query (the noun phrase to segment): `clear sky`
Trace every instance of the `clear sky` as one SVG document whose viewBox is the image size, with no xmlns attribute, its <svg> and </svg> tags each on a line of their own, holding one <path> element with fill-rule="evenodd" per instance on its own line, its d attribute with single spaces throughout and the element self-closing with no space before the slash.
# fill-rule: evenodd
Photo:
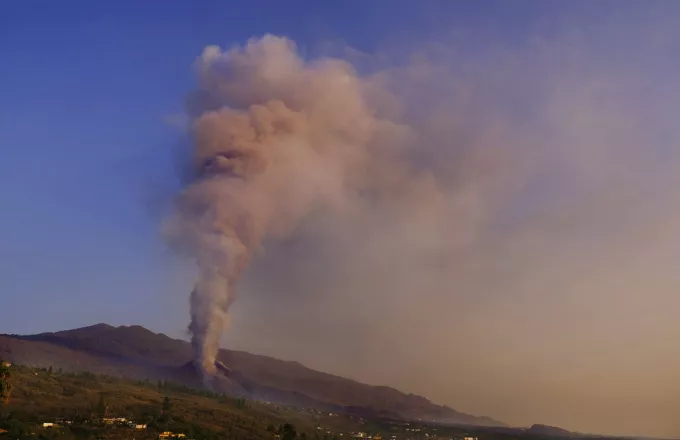
<svg viewBox="0 0 680 440">
<path fill-rule="evenodd" d="M 295 360 L 320 369 L 423 394 L 462 411 L 487 415 L 515 424 L 550 423 L 578 430 L 633 434 L 680 435 L 674 411 L 680 406 L 678 296 L 678 201 L 678 141 L 680 33 L 671 18 L 679 13 L 678 2 L 624 1 L 288 1 L 7 1 L 0 6 L 0 333 L 32 333 L 95 324 L 139 324 L 183 338 L 193 269 L 165 248 L 158 231 L 162 215 L 177 185 L 176 148 L 185 141 L 181 120 L 185 96 L 196 86 L 191 65 L 208 44 L 229 48 L 268 33 L 295 40 L 301 57 L 311 59 L 342 47 L 401 61 L 436 46 L 439 85 L 462 84 L 465 104 L 438 102 L 440 122 L 461 121 L 460 143 L 511 145 L 518 158 L 511 168 L 521 175 L 518 194 L 488 196 L 494 221 L 468 245 L 445 248 L 456 253 L 455 265 L 435 275 L 422 271 L 409 278 L 410 291 L 394 272 L 367 278 L 342 255 L 324 260 L 323 252 L 307 243 L 313 234 L 286 243 L 272 245 L 245 282 L 227 345 Z M 296 273 L 309 265 L 309 255 L 343 270 L 322 269 L 301 287 Z M 370 250 L 402 252 L 402 248 L 378 245 Z M 352 308 L 339 303 L 351 289 Z M 368 256 L 361 268 L 374 268 Z"/>
</svg>

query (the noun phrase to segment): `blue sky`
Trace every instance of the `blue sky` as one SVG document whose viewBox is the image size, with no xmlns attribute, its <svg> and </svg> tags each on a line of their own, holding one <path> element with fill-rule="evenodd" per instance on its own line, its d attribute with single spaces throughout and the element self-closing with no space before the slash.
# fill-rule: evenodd
<svg viewBox="0 0 680 440">
<path fill-rule="evenodd" d="M 166 122 L 167 116 L 181 112 L 184 96 L 192 87 L 191 63 L 207 44 L 230 46 L 267 32 L 294 38 L 304 53 L 313 53 L 326 43 L 341 42 L 368 53 L 390 44 L 392 49 L 441 33 L 460 30 L 489 38 L 521 39 L 527 26 L 544 27 L 560 16 L 545 2 L 448 2 L 374 1 L 325 2 L 299 1 L 283 2 L 154 1 L 86 2 L 11 1 L 3 3 L 0 26 L 0 50 L 3 60 L 0 72 L 0 146 L 3 158 L 0 162 L 0 244 L 0 287 L 7 309 L 0 331 L 21 333 L 51 330 L 102 321 L 117 323 L 141 322 L 167 331 L 183 327 L 167 320 L 184 320 L 182 295 L 174 295 L 177 271 L 157 237 L 158 205 L 165 200 L 167 185 L 172 185 L 172 147 L 179 142 L 180 132 Z"/>
</svg>

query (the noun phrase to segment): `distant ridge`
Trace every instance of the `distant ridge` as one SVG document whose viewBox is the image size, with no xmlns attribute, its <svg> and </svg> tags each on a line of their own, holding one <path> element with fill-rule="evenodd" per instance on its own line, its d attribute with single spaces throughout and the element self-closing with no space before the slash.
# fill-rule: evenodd
<svg viewBox="0 0 680 440">
<path fill-rule="evenodd" d="M 403 393 L 391 387 L 370 385 L 310 369 L 298 363 L 240 351 L 220 350 L 218 358 L 231 369 L 235 389 L 247 391 L 253 398 L 292 405 L 363 414 L 367 416 L 409 420 L 421 420 L 480 426 L 506 426 L 488 417 L 468 415 L 445 406 L 435 404 L 421 396 Z M 117 376 L 155 380 L 171 380 L 200 388 L 200 382 L 192 369 L 186 367 L 192 356 L 190 345 L 186 341 L 174 339 L 137 325 L 116 327 L 101 323 L 95 325 L 69 330 L 31 335 L 0 335 L 0 357 L 21 364 L 45 367 L 61 368 L 65 371 L 86 371 Z"/>
<path fill-rule="evenodd" d="M 527 433 L 544 436 L 557 437 L 572 437 L 577 435 L 565 429 L 553 426 L 546 425 L 540 424 L 533 424 L 528 430 L 527 428 Z"/>
</svg>

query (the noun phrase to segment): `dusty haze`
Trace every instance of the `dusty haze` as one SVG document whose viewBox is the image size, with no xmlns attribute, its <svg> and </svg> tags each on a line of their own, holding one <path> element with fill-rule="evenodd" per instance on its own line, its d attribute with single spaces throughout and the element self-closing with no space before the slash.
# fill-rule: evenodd
<svg viewBox="0 0 680 440">
<path fill-rule="evenodd" d="M 200 93 L 192 95 L 189 105 L 199 164 L 246 131 L 247 142 L 235 147 L 248 155 L 227 157 L 230 176 L 201 182 L 199 189 L 228 218 L 248 212 L 251 226 L 245 260 L 253 262 L 235 288 L 240 296 L 231 309 L 233 321 L 222 345 L 298 360 L 315 368 L 423 394 L 462 411 L 488 415 L 513 424 L 548 423 L 579 431 L 680 436 L 677 410 L 680 406 L 680 325 L 676 317 L 680 306 L 679 143 L 680 86 L 677 77 L 678 32 L 658 14 L 636 23 L 619 16 L 600 26 L 537 39 L 518 48 L 502 44 L 473 52 L 457 49 L 455 39 L 414 49 L 396 63 L 386 63 L 383 56 L 346 51 L 344 58 L 303 60 L 292 41 L 270 35 L 228 51 L 209 46 L 196 63 Z M 179 238 L 190 238 L 190 253 L 198 249 L 193 231 L 180 228 Z"/>
<path fill-rule="evenodd" d="M 430 132 L 410 123 L 407 112 L 390 90 L 390 80 L 378 73 L 362 78 L 347 61 L 327 58 L 307 62 L 298 55 L 294 42 L 269 35 L 249 41 L 245 47 L 223 52 L 217 47 L 207 47 L 195 65 L 200 87 L 188 100 L 191 119 L 193 180 L 177 197 L 174 215 L 168 219 L 165 230 L 172 245 L 194 258 L 200 271 L 190 297 L 192 344 L 196 353 L 196 362 L 208 379 L 213 373 L 219 338 L 227 326 L 229 309 L 236 296 L 242 276 L 266 239 L 274 241 L 293 236 L 303 221 L 324 225 L 327 221 L 361 232 L 377 226 L 420 228 L 429 240 L 415 246 L 426 245 L 436 255 L 443 221 L 458 218 L 451 240 L 465 242 L 484 221 L 482 199 L 503 173 L 493 174 L 501 153 L 481 146 L 470 151 L 452 150 L 446 164 L 432 162 L 439 142 L 452 140 L 430 138 Z M 474 183 L 464 166 L 474 165 Z M 393 234 L 411 234 L 418 231 L 394 230 Z"/>
</svg>

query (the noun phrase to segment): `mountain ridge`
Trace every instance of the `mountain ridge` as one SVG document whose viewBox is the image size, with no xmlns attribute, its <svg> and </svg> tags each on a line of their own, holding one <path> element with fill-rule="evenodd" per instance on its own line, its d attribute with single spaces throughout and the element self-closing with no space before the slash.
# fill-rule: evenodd
<svg viewBox="0 0 680 440">
<path fill-rule="evenodd" d="M 114 327 L 108 324 L 101 323 L 74 329 L 28 335 L 0 335 L 0 358 L 23 364 L 59 368 L 69 371 L 89 371 L 117 376 L 181 382 L 193 386 L 201 387 L 197 375 L 187 370 L 193 356 L 188 342 L 155 332 L 138 325 Z M 365 384 L 355 380 L 311 369 L 298 362 L 281 360 L 269 356 L 241 351 L 221 349 L 217 357 L 234 371 L 234 379 L 256 399 L 294 405 L 315 407 L 331 411 L 342 411 L 405 420 L 423 420 L 483 426 L 506 426 L 486 416 L 475 416 L 459 412 L 445 405 L 439 405 L 422 396 L 404 393 L 392 387 Z"/>
</svg>

